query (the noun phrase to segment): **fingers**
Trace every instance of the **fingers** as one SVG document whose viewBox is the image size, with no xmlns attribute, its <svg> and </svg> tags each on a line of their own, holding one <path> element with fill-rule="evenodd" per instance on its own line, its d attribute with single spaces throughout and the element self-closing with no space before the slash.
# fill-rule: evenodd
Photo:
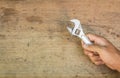
<svg viewBox="0 0 120 78">
<path fill-rule="evenodd" d="M 104 63 L 100 57 L 101 56 L 96 55 L 98 56 L 94 55 L 94 53 L 86 50 L 84 50 L 85 55 L 87 55 L 93 63 L 97 65 L 101 65 L 104 64 Z"/>
<path fill-rule="evenodd" d="M 82 47 L 86 44 L 82 41 L 81 40 Z"/>
<path fill-rule="evenodd" d="M 99 46 L 95 44 L 91 45 L 87 45 L 82 41 L 81 40 L 82 47 L 87 50 L 97 52 L 102 50 L 103 48 L 103 46 Z"/>
<path fill-rule="evenodd" d="M 87 34 L 88 38 L 92 41 L 101 40 L 103 37 L 93 34 Z"/>
<path fill-rule="evenodd" d="M 105 63 L 102 61 L 96 61 L 92 63 L 95 63 L 93 64 L 99 65 L 103 65 Z"/>
<path fill-rule="evenodd" d="M 92 44 L 94 45 L 85 45 L 82 41 L 82 47 L 86 50 L 94 52 L 97 52 L 99 55 L 102 51 L 103 53 L 104 47 L 96 45 Z"/>
<path fill-rule="evenodd" d="M 100 36 L 93 34 L 87 34 L 87 36 L 90 40 L 91 41 L 95 43 L 96 44 L 103 46 L 107 45 L 109 43 L 106 39 L 101 36 Z"/>
<path fill-rule="evenodd" d="M 96 53 L 98 51 L 96 51 L 91 47 L 89 45 L 89 47 L 82 41 L 81 40 L 82 46 L 85 50 L 86 50 L 95 52 L 96 55 L 97 54 L 99 53 Z"/>
<path fill-rule="evenodd" d="M 87 35 L 91 42 L 92 40 L 93 42 L 93 44 L 91 45 L 87 45 L 82 41 L 81 40 L 82 46 L 84 50 L 85 55 L 87 55 L 94 64 L 99 65 L 104 64 L 104 62 L 103 63 L 102 59 L 105 60 L 102 58 L 101 60 L 101 55 L 102 57 L 103 55 L 106 51 L 108 49 L 107 46 L 111 43 L 104 38 L 100 36 L 92 34 L 87 34 Z"/>
<path fill-rule="evenodd" d="M 97 65 L 101 65 L 104 64 L 104 63 L 100 57 L 101 56 L 95 56 L 94 53 L 91 57 L 91 55 L 88 55 L 88 56 L 93 63 Z"/>
<path fill-rule="evenodd" d="M 88 56 L 93 56 L 93 52 L 86 50 L 84 50 L 84 54 Z"/>
</svg>

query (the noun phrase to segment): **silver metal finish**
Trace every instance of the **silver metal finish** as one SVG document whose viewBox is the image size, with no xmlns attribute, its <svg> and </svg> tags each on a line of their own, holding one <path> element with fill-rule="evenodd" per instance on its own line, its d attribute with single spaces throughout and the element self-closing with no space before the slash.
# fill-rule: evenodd
<svg viewBox="0 0 120 78">
<path fill-rule="evenodd" d="M 67 27 L 68 30 L 71 34 L 76 36 L 82 39 L 85 44 L 89 45 L 93 44 L 92 43 L 84 33 L 81 25 L 79 20 L 75 19 L 71 19 L 73 20 L 69 20 L 74 23 L 75 27 L 74 25 L 74 28 L 72 28 L 68 26 Z"/>
</svg>

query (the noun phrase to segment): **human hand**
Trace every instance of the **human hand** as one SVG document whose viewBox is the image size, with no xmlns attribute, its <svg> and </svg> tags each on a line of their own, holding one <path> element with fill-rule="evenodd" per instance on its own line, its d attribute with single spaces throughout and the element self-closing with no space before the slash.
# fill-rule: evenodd
<svg viewBox="0 0 120 78">
<path fill-rule="evenodd" d="M 87 34 L 88 38 L 93 42 L 93 45 L 85 45 L 85 44 L 82 40 L 82 46 L 84 50 L 85 55 L 87 55 L 94 64 L 99 65 L 105 64 L 106 65 L 110 68 L 114 70 L 116 70 L 120 71 L 120 51 L 110 42 L 104 38 L 100 36 L 92 34 Z"/>
</svg>

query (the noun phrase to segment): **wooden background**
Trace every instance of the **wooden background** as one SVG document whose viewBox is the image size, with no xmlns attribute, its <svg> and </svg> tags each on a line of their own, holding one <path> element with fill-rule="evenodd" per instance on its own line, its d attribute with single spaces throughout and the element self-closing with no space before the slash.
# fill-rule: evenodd
<svg viewBox="0 0 120 78">
<path fill-rule="evenodd" d="M 89 60 L 87 56 L 85 56 L 82 50 L 81 46 L 80 39 L 73 37 L 72 38 L 66 28 L 66 26 L 71 25 L 68 21 L 74 18 L 79 19 L 84 28 L 85 32 L 88 32 L 98 34 L 103 36 L 112 42 L 116 47 L 120 49 L 120 0 L 0 0 L 0 78 L 24 78 L 28 77 L 31 78 L 119 78 L 119 73 L 111 70 L 105 66 L 97 66 L 93 64 Z"/>
</svg>

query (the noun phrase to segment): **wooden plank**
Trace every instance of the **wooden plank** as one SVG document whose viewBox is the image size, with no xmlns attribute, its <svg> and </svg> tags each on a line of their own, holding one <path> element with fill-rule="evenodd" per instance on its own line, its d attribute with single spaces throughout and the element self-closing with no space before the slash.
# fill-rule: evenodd
<svg viewBox="0 0 120 78">
<path fill-rule="evenodd" d="M 120 41 L 120 6 L 120 1 L 118 0 L 83 0 L 28 0 L 0 0 L 0 77 L 16 78 L 27 77 L 40 77 L 44 78 L 45 77 L 52 78 L 56 77 L 67 78 L 77 77 L 86 78 L 107 78 L 105 77 L 112 78 L 117 78 L 119 74 L 119 73 L 111 70 L 105 66 L 97 66 L 91 63 L 88 58 L 84 55 L 81 46 L 80 39 L 73 37 L 71 40 L 71 37 L 68 31 L 67 32 L 66 26 L 69 25 L 69 20 L 73 18 L 76 18 L 81 20 L 82 25 L 83 25 L 86 32 L 89 32 L 98 34 L 103 36 L 110 40 L 116 47 L 120 49 L 120 44 L 118 44 Z"/>
</svg>

